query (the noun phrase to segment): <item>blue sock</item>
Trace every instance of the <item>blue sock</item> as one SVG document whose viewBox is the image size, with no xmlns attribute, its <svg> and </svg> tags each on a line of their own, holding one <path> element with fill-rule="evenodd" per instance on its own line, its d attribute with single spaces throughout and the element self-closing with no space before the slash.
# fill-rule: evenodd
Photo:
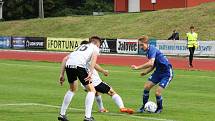
<svg viewBox="0 0 215 121">
<path fill-rule="evenodd" d="M 143 106 L 148 102 L 149 96 L 149 91 L 148 90 L 144 90 L 143 99 Z"/>
<path fill-rule="evenodd" d="M 161 109 L 163 108 L 162 104 L 163 98 L 162 100 L 162 96 L 156 96 L 157 104 L 158 107 L 156 108 Z"/>
</svg>

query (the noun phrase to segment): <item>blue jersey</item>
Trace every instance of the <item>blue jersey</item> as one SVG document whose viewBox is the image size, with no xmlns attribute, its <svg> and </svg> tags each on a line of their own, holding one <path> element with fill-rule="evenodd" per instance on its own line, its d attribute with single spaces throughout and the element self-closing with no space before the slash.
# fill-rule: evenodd
<svg viewBox="0 0 215 121">
<path fill-rule="evenodd" d="M 166 56 L 163 55 L 163 53 L 161 53 L 161 51 L 155 47 L 151 45 L 149 45 L 149 47 L 146 53 L 146 55 L 148 59 L 155 58 L 154 67 L 156 67 L 156 70 L 159 71 L 163 71 L 170 70 L 168 69 L 172 66 L 171 65 L 166 57 Z"/>
</svg>

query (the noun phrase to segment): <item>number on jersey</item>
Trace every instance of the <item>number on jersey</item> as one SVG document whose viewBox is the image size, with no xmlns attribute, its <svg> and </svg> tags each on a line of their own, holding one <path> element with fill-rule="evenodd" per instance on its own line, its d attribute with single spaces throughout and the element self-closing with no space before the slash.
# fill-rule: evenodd
<svg viewBox="0 0 215 121">
<path fill-rule="evenodd" d="M 80 46 L 76 51 L 83 51 L 87 50 L 88 46 L 84 45 Z"/>
</svg>

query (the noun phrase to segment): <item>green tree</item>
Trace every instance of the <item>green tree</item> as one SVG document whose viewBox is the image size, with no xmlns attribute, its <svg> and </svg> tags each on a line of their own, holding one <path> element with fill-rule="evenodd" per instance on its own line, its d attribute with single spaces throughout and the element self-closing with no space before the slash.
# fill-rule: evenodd
<svg viewBox="0 0 215 121">
<path fill-rule="evenodd" d="M 37 12 L 38 8 L 33 7 L 39 2 L 36 0 L 6 0 L 8 1 L 4 1 L 3 11 L 3 15 L 4 19 L 8 20 L 19 19 L 24 19 L 33 18 L 38 16 L 38 13 Z"/>
<path fill-rule="evenodd" d="M 86 0 L 86 2 L 85 2 L 83 7 L 80 8 L 81 13 L 82 12 L 81 14 L 92 14 L 92 12 L 112 12 L 113 10 L 113 0 Z M 83 13 L 84 12 L 86 13 Z"/>
<path fill-rule="evenodd" d="M 72 15 L 88 15 L 93 14 L 91 13 L 95 11 L 102 12 L 109 12 L 113 11 L 113 0 L 44 0 L 44 13 L 45 17 L 65 16 Z M 38 11 L 39 5 L 38 7 L 39 1 L 37 0 L 5 0 L 4 3 L 5 1 L 3 8 L 3 16 L 5 20 L 25 19 L 34 18 L 38 17 Z"/>
</svg>

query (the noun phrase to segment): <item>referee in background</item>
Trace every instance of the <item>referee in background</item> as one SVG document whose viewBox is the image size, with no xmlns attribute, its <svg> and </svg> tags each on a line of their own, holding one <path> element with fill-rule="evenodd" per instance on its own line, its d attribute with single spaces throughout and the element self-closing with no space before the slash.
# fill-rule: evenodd
<svg viewBox="0 0 215 121">
<path fill-rule="evenodd" d="M 191 26 L 190 28 L 190 32 L 186 33 L 187 39 L 187 45 L 190 53 L 189 58 L 189 67 L 193 68 L 191 67 L 193 67 L 192 60 L 193 62 L 193 57 L 195 50 L 198 46 L 198 41 L 197 43 L 198 35 L 195 31 L 194 28 L 194 26 Z"/>
</svg>

